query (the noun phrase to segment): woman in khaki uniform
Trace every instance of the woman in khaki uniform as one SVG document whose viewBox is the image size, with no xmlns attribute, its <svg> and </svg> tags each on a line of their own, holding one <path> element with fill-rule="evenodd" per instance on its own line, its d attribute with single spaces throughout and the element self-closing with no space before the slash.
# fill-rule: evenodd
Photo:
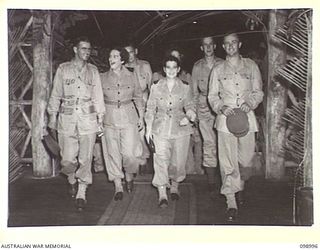
<svg viewBox="0 0 320 250">
<path fill-rule="evenodd" d="M 138 128 L 143 126 L 143 112 L 144 112 L 141 88 L 135 74 L 129 71 L 123 66 L 128 59 L 128 52 L 123 48 L 115 48 L 110 51 L 109 58 L 110 70 L 101 75 L 102 86 L 106 111 L 104 118 L 104 130 L 107 149 L 108 162 L 106 166 L 109 180 L 114 182 L 115 186 L 115 200 L 122 200 L 123 196 L 123 189 L 121 179 L 125 177 L 127 191 L 131 192 L 133 188 L 133 175 L 138 172 L 139 163 L 137 157 L 140 157 L 142 153 L 142 147 L 139 135 Z M 125 175 L 121 169 L 124 168 Z"/>
<path fill-rule="evenodd" d="M 180 182 L 184 180 L 186 176 L 186 171 L 185 167 L 189 148 L 190 134 L 193 132 L 190 121 L 193 123 L 196 117 L 192 94 L 192 91 L 189 85 L 183 83 L 177 76 L 180 69 L 180 62 L 175 56 L 169 56 L 164 61 L 164 71 L 166 75 L 165 79 L 160 79 L 157 83 L 152 85 L 150 95 L 147 104 L 147 110 L 145 115 L 146 127 L 146 138 L 149 143 L 152 138 L 155 146 L 154 163 L 154 170 L 155 172 L 152 183 L 158 189 L 159 195 L 159 206 L 162 208 L 167 207 L 168 203 L 166 188 L 170 186 L 171 200 L 179 200 L 179 195 L 178 186 Z"/>
</svg>

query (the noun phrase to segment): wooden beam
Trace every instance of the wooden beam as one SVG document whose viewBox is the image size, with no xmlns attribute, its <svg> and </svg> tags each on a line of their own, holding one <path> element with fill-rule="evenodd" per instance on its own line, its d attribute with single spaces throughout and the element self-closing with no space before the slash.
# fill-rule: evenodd
<svg viewBox="0 0 320 250">
<path fill-rule="evenodd" d="M 267 179 L 271 179 L 280 180 L 284 178 L 285 173 L 283 148 L 285 141 L 286 124 L 282 118 L 287 106 L 287 89 L 282 85 L 280 83 L 276 77 L 277 73 L 276 70 L 286 62 L 286 46 L 276 40 L 273 37 L 276 32 L 287 20 L 287 11 L 271 10 L 269 16 L 269 37 L 268 46 L 269 68 L 267 92 L 266 125 L 266 164 L 265 175 Z"/>
<path fill-rule="evenodd" d="M 36 16 L 34 16 L 33 23 L 33 34 L 34 38 L 33 55 L 33 95 L 32 114 L 31 118 L 32 122 L 32 146 L 33 168 L 33 175 L 37 177 L 52 177 L 53 175 L 52 162 L 50 157 L 44 147 L 41 141 L 44 133 L 44 129 L 46 126 L 46 110 L 49 93 L 49 87 L 51 83 L 51 74 L 52 68 L 51 55 L 51 13 L 43 11 L 38 11 Z"/>
</svg>

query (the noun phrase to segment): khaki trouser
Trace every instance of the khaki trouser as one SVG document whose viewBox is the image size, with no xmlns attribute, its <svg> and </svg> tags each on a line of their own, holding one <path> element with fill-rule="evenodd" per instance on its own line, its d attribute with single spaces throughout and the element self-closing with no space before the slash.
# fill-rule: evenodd
<svg viewBox="0 0 320 250">
<path fill-rule="evenodd" d="M 203 166 L 206 167 L 217 167 L 217 150 L 216 133 L 214 129 L 214 119 L 203 119 L 199 120 L 199 125 L 200 131 L 203 141 Z"/>
<path fill-rule="evenodd" d="M 86 184 L 92 184 L 92 175 L 91 168 L 92 164 L 93 148 L 95 143 L 96 137 L 96 133 L 92 134 L 73 136 L 69 136 L 62 134 L 58 134 L 59 144 L 61 151 L 61 157 L 62 173 L 69 175 L 75 173 L 75 177 L 79 179 L 79 182 Z"/>
<path fill-rule="evenodd" d="M 170 179 L 176 182 L 180 182 L 184 180 L 186 176 L 186 163 L 188 151 L 189 147 L 190 135 L 180 137 L 176 139 L 165 139 L 161 137 L 154 135 L 154 140 L 156 153 L 154 155 L 154 175 L 152 183 L 155 187 L 164 186 L 170 187 L 169 180 Z"/>
<path fill-rule="evenodd" d="M 187 174 L 202 174 L 205 172 L 202 168 L 202 142 L 199 129 L 200 128 L 196 127 L 194 129 L 194 133 L 191 135 L 190 140 L 189 150 L 187 160 L 186 166 L 186 170 Z"/>
<path fill-rule="evenodd" d="M 138 156 L 139 158 L 142 153 L 142 147 L 138 131 L 136 125 L 129 125 L 119 128 L 109 127 L 105 126 L 104 129 L 105 135 L 104 139 L 106 140 L 107 152 L 108 157 L 106 167 L 108 175 L 109 180 L 113 181 L 116 179 L 120 179 L 124 178 L 124 174 L 122 170 L 122 166 L 124 168 L 125 172 L 130 174 L 137 173 L 139 166 Z"/>
<path fill-rule="evenodd" d="M 105 167 L 104 165 L 103 154 L 102 147 L 101 143 L 96 142 L 94 145 L 93 158 L 93 167 L 95 172 L 99 172 L 104 171 Z"/>
<path fill-rule="evenodd" d="M 144 128 L 140 131 L 139 132 L 140 138 L 142 146 L 142 154 L 140 158 L 139 156 L 139 165 L 145 165 L 147 162 L 147 160 L 150 156 L 149 148 L 148 148 L 145 137 L 145 128 Z"/>
<path fill-rule="evenodd" d="M 255 132 L 249 132 L 246 136 L 238 138 L 231 134 L 218 131 L 219 160 L 221 177 L 222 181 L 221 194 L 233 194 L 243 189 L 243 186 L 241 184 L 241 180 L 245 180 L 248 179 L 247 170 L 252 169 L 252 160 L 254 155 L 255 145 Z M 242 173 L 246 173 L 245 177 Z"/>
</svg>

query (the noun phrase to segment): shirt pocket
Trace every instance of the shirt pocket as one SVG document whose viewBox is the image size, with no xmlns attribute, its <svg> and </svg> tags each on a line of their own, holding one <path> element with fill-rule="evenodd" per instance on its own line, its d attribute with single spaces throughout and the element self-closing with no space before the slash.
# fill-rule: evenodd
<svg viewBox="0 0 320 250">
<path fill-rule="evenodd" d="M 218 80 L 222 89 L 227 90 L 231 88 L 233 88 L 233 82 L 234 78 L 233 74 L 221 74 L 220 76 L 219 74 Z"/>
<path fill-rule="evenodd" d="M 241 85 L 244 90 L 251 90 L 252 86 L 251 82 L 252 78 L 251 74 L 246 72 L 241 72 L 240 75 L 241 83 L 242 83 Z"/>
<path fill-rule="evenodd" d="M 68 78 L 64 78 L 63 81 L 64 96 L 74 95 L 75 85 L 76 85 L 76 81 L 75 79 L 71 77 L 66 77 Z"/>
</svg>

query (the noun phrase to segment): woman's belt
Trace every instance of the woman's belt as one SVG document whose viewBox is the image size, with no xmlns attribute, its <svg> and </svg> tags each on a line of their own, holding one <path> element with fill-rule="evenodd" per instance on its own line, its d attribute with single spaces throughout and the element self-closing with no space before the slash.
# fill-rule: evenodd
<svg viewBox="0 0 320 250">
<path fill-rule="evenodd" d="M 131 103 L 132 101 L 132 99 L 128 100 L 121 101 L 121 100 L 116 101 L 112 101 L 104 99 L 104 103 L 107 105 L 114 105 L 118 107 L 119 108 L 124 105 L 127 105 Z"/>
</svg>

